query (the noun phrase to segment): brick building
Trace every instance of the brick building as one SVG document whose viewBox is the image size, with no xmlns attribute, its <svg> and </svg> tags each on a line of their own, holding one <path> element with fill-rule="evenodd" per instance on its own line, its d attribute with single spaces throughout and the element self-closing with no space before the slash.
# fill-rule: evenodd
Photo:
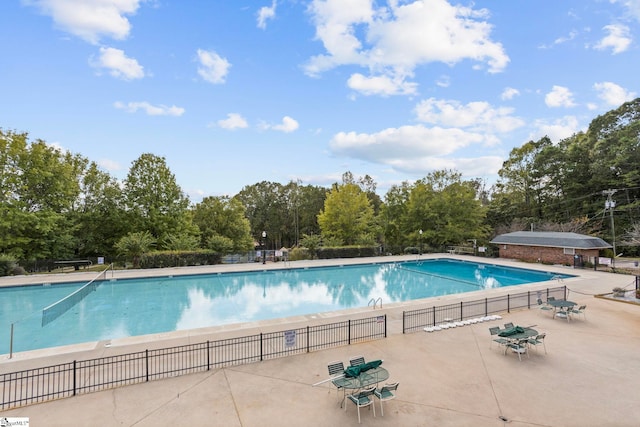
<svg viewBox="0 0 640 427">
<path fill-rule="evenodd" d="M 491 243 L 498 245 L 500 258 L 509 258 L 532 262 L 540 262 L 569 265 L 580 265 L 584 262 L 593 262 L 599 255 L 601 249 L 611 248 L 612 246 L 600 238 L 569 232 L 547 232 L 519 231 L 500 235 L 493 239 Z"/>
</svg>

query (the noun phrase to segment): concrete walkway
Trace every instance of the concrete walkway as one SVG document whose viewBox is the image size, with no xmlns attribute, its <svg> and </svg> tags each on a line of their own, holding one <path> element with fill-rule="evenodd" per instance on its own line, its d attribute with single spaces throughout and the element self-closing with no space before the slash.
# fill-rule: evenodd
<svg viewBox="0 0 640 427">
<path fill-rule="evenodd" d="M 351 356 L 362 355 L 368 360 L 382 359 L 391 376 L 389 380 L 401 382 L 395 400 L 385 403 L 385 416 L 380 416 L 379 401 L 375 417 L 367 408 L 361 412 L 363 425 L 396 426 L 575 426 L 638 426 L 640 418 L 638 388 L 640 381 L 640 306 L 592 297 L 597 293 L 606 293 L 616 286 L 627 287 L 634 277 L 587 271 L 558 270 L 578 274 L 578 278 L 566 280 L 564 284 L 570 289 L 569 299 L 587 305 L 586 316 L 567 322 L 535 309 L 501 313 L 504 319 L 430 333 L 401 334 L 402 310 L 448 303 L 461 297 L 452 296 L 387 307 L 375 313 L 385 312 L 389 319 L 389 337 L 385 339 L 147 383 L 4 411 L 0 417 L 29 417 L 31 426 L 147 426 L 166 425 L 189 426 L 329 426 L 358 424 L 356 408 L 350 403 L 345 410 L 339 407 L 337 390 L 329 383 L 314 387 L 315 383 L 327 378 L 327 363 L 334 360 L 348 361 Z M 234 332 L 227 328 L 150 342 L 131 341 L 107 348 L 94 344 L 69 349 L 19 353 L 12 360 L 0 359 L 0 372 L 10 372 L 32 366 L 43 366 L 61 361 L 94 357 L 98 354 L 135 351 L 142 346 L 178 345 L 187 340 L 209 339 Z M 547 355 L 541 347 L 519 362 L 517 355 L 503 352 L 494 344 L 492 348 L 488 327 L 507 322 L 522 325 L 536 325 L 538 332 L 547 332 Z M 239 335 L 276 327 L 278 322 L 243 329 Z M 492 296 L 504 290 L 482 291 Z M 464 295 L 464 299 L 477 299 L 478 295 Z"/>
</svg>

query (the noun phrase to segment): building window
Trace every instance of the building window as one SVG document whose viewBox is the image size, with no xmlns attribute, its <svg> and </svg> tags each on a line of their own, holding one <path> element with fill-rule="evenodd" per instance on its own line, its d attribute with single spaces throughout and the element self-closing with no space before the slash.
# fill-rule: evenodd
<svg viewBox="0 0 640 427">
<path fill-rule="evenodd" d="M 575 248 L 564 248 L 564 254 L 567 255 L 575 255 Z"/>
<path fill-rule="evenodd" d="M 507 245 L 505 245 L 507 244 L 503 245 L 503 249 L 506 250 L 507 249 Z"/>
</svg>

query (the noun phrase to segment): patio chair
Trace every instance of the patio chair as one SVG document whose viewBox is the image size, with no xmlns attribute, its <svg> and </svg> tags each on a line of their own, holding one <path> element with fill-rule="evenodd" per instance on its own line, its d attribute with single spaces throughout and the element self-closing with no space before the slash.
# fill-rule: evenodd
<svg viewBox="0 0 640 427">
<path fill-rule="evenodd" d="M 513 328 L 514 326 L 515 325 L 511 322 L 507 322 L 509 323 L 505 323 L 504 326 L 506 328 Z"/>
<path fill-rule="evenodd" d="M 575 315 L 573 314 L 578 315 L 582 314 L 585 320 L 586 320 L 586 315 L 585 313 L 586 305 L 582 305 L 577 309 L 573 309 L 573 308 L 569 310 L 570 314 Z"/>
<path fill-rule="evenodd" d="M 551 296 L 550 295 L 547 299 L 547 302 L 551 301 L 555 301 L 555 297 Z"/>
<path fill-rule="evenodd" d="M 362 390 L 362 391 L 356 394 L 351 394 L 347 395 L 347 398 L 356 405 L 358 412 L 358 420 L 361 424 L 360 412 L 360 408 L 369 406 L 373 407 L 374 416 L 375 418 L 375 407 L 373 397 L 375 390 L 375 386 L 370 388 Z M 346 406 L 345 409 L 346 412 Z"/>
<path fill-rule="evenodd" d="M 328 371 L 330 376 L 335 377 L 331 381 L 336 388 L 338 394 L 340 389 L 343 389 L 343 400 L 346 390 L 344 390 L 344 385 L 347 381 L 344 377 L 344 373 L 345 369 L 344 365 L 342 361 L 335 361 L 328 364 Z"/>
<path fill-rule="evenodd" d="M 542 333 L 534 337 L 528 339 L 528 342 L 529 346 L 534 346 L 537 352 L 537 346 L 541 344 L 542 344 L 545 351 L 545 354 L 547 354 L 546 345 L 544 341 L 546 337 L 546 333 Z"/>
<path fill-rule="evenodd" d="M 490 348 L 492 347 L 492 343 L 495 342 L 499 344 L 500 345 L 506 345 L 511 342 L 508 339 L 500 337 L 495 337 L 497 338 L 492 338 L 492 340 L 490 344 Z M 498 335 L 500 331 L 500 327 L 499 326 L 497 327 L 490 327 L 489 330 L 492 337 Z"/>
<path fill-rule="evenodd" d="M 385 384 L 382 388 L 374 390 L 374 395 L 380 400 L 381 412 L 382 416 L 384 416 L 383 401 L 386 401 L 394 399 L 396 397 L 394 392 L 398 389 L 399 383 L 398 382 L 390 384 Z"/>
<path fill-rule="evenodd" d="M 365 363 L 365 358 L 362 356 L 355 356 L 350 358 L 350 366 L 354 366 L 361 365 Z"/>
<path fill-rule="evenodd" d="M 538 306 L 541 311 L 554 311 L 554 308 L 550 306 L 547 304 L 543 303 L 542 299 L 538 298 L 537 301 Z"/>
<path fill-rule="evenodd" d="M 521 361 L 521 355 L 525 352 L 529 358 L 529 354 L 527 350 L 528 346 L 528 340 L 526 339 L 521 339 L 523 340 L 511 341 L 505 348 L 505 354 L 508 349 L 512 349 L 513 351 L 514 352 L 518 354 L 519 361 Z"/>
</svg>

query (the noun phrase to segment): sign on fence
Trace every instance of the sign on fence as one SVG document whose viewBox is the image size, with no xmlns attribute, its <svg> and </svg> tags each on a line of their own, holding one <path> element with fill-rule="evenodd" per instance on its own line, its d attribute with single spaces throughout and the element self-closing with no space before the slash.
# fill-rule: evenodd
<svg viewBox="0 0 640 427">
<path fill-rule="evenodd" d="M 288 347 L 295 347 L 296 343 L 296 331 L 294 330 L 284 331 L 285 342 L 285 346 Z"/>
</svg>

